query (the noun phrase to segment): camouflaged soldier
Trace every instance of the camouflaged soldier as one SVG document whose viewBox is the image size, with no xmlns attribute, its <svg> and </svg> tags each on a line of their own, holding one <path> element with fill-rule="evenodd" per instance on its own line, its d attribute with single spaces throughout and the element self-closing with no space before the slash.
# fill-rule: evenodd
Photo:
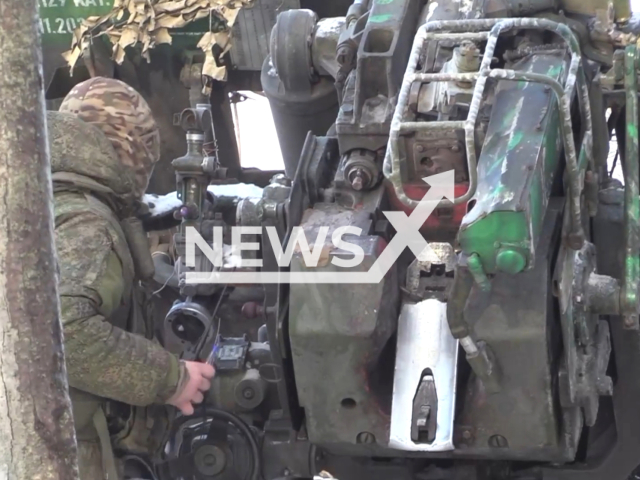
<svg viewBox="0 0 640 480">
<path fill-rule="evenodd" d="M 77 85 L 64 100 L 58 112 L 49 112 L 48 121 L 54 190 L 56 241 L 60 275 L 59 289 L 68 375 L 79 449 L 80 480 L 116 479 L 122 472 L 113 455 L 112 442 L 120 449 L 142 453 L 155 447 L 152 434 L 146 439 L 135 428 L 141 424 L 149 428 L 151 416 L 148 412 L 155 405 L 172 404 L 187 414 L 193 413 L 193 404 L 201 402 L 214 374 L 212 366 L 190 362 L 181 362 L 153 340 L 153 327 L 144 320 L 139 280 L 154 274 L 142 267 L 149 264 L 148 244 L 139 222 L 132 218 L 133 207 L 146 189 L 151 172 L 159 157 L 160 140 L 158 130 L 148 105 L 136 91 L 119 80 L 95 78 Z M 119 432 L 108 431 L 107 416 L 112 428 L 116 422 Z M 113 416 L 116 411 L 126 413 Z"/>
</svg>

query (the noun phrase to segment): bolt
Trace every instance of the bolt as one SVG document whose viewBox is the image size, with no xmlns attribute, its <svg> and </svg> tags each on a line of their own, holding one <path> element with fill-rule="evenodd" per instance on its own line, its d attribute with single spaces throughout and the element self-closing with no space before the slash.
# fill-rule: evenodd
<svg viewBox="0 0 640 480">
<path fill-rule="evenodd" d="M 353 189 L 357 191 L 361 191 L 364 187 L 365 186 L 364 177 L 364 173 L 362 169 L 357 169 L 353 178 L 351 181 L 351 185 Z"/>
<path fill-rule="evenodd" d="M 255 394 L 255 392 L 250 388 L 245 388 L 242 393 L 243 397 L 248 400 L 253 399 Z"/>
<path fill-rule="evenodd" d="M 362 177 L 361 175 L 357 175 L 352 182 L 352 186 L 354 190 L 358 191 L 362 190 L 363 186 Z"/>
<path fill-rule="evenodd" d="M 631 329 L 635 330 L 638 329 L 638 325 L 639 319 L 638 315 L 632 314 L 628 315 L 623 316 L 624 320 L 624 321 L 623 325 L 625 329 Z"/>
<path fill-rule="evenodd" d="M 362 432 L 357 435 L 357 440 L 356 438 L 357 443 L 362 444 L 372 444 L 376 443 L 376 441 L 375 437 L 372 433 L 368 432 Z"/>
<path fill-rule="evenodd" d="M 350 56 L 350 48 L 347 46 L 341 46 L 338 50 L 336 59 L 339 64 L 343 66 L 346 64 Z"/>
<path fill-rule="evenodd" d="M 458 153 L 460 151 L 460 147 L 458 145 L 454 145 L 451 147 L 451 151 L 455 153 Z"/>
<path fill-rule="evenodd" d="M 462 434 L 462 437 L 466 440 L 470 440 L 472 437 L 471 431 L 469 430 L 464 430 Z"/>
<path fill-rule="evenodd" d="M 455 61 L 457 69 L 462 73 L 478 71 L 479 65 L 479 52 L 477 47 L 472 41 L 463 41 L 458 49 L 458 55 Z M 462 83 L 468 83 L 467 81 Z"/>
<path fill-rule="evenodd" d="M 424 152 L 425 149 L 423 145 L 420 144 L 416 146 L 416 148 L 417 152 L 421 153 Z"/>
<path fill-rule="evenodd" d="M 489 438 L 488 443 L 490 447 L 495 448 L 508 448 L 508 442 L 507 440 L 504 436 L 500 435 L 493 435 L 493 436 Z"/>
</svg>

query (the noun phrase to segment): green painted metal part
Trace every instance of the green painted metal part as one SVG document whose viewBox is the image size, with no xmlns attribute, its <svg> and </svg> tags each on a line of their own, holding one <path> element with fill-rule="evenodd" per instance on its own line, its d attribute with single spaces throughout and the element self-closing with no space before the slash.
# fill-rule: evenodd
<svg viewBox="0 0 640 480">
<path fill-rule="evenodd" d="M 624 175 L 625 185 L 625 267 L 622 294 L 622 310 L 625 315 L 625 325 L 634 328 L 638 328 L 638 291 L 640 284 L 640 193 L 639 179 L 640 175 L 638 135 L 637 61 L 638 63 L 637 46 L 627 46 L 625 52 L 625 79 L 626 101 L 626 135 Z"/>
<path fill-rule="evenodd" d="M 512 274 L 520 273 L 526 266 L 526 259 L 522 253 L 512 248 L 502 248 L 499 252 L 496 259 L 497 266 L 499 270 Z"/>
<path fill-rule="evenodd" d="M 549 88 L 537 83 L 501 81 L 498 86 L 487 134 L 478 165 L 478 189 L 470 205 L 474 205 L 462 221 L 459 237 L 460 248 L 467 256 L 478 255 L 486 274 L 501 272 L 516 274 L 532 266 L 538 240 L 562 150 L 557 100 Z M 513 66 L 514 70 L 548 75 L 562 84 L 567 72 L 568 66 L 565 54 L 552 52 L 525 58 Z"/>
<path fill-rule="evenodd" d="M 373 24 L 385 24 L 392 20 L 397 19 L 399 6 L 402 6 L 403 0 L 375 0 L 369 15 L 369 21 Z"/>
</svg>

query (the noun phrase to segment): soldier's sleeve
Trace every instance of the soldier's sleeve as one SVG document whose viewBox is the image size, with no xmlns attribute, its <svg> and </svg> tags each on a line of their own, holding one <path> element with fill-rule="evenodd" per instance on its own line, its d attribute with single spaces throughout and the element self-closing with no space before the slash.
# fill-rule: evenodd
<svg viewBox="0 0 640 480">
<path fill-rule="evenodd" d="M 163 403 L 176 391 L 182 367 L 176 357 L 158 345 L 140 336 L 129 333 L 110 324 L 104 318 L 120 305 L 124 288 L 121 263 L 113 249 L 112 237 L 106 221 L 91 212 L 77 214 L 70 219 L 56 226 L 56 244 L 60 275 L 59 288 L 67 370 L 70 386 L 100 396 L 123 402 L 131 405 L 144 406 L 154 403 Z"/>
</svg>

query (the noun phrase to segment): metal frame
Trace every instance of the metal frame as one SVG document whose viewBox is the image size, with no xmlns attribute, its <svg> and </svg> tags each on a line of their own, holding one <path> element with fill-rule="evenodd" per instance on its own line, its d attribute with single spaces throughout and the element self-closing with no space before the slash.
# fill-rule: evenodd
<svg viewBox="0 0 640 480">
<path fill-rule="evenodd" d="M 622 285 L 621 310 L 624 315 L 624 324 L 626 328 L 639 329 L 638 312 L 638 293 L 640 286 L 640 189 L 639 184 L 640 170 L 638 162 L 639 157 L 638 134 L 638 119 L 637 48 L 634 44 L 625 48 L 625 64 L 626 118 L 625 166 L 624 170 L 625 192 L 625 265 Z"/>
<path fill-rule="evenodd" d="M 565 25 L 543 19 L 518 18 L 510 19 L 443 21 L 429 22 L 420 27 L 416 35 L 391 125 L 390 136 L 383 171 L 386 178 L 391 182 L 401 203 L 410 208 L 416 208 L 420 201 L 409 198 L 404 190 L 401 177 L 401 161 L 399 147 L 400 134 L 409 132 L 459 129 L 465 131 L 466 156 L 469 175 L 469 187 L 466 193 L 452 200 L 441 200 L 436 207 L 449 207 L 469 201 L 475 194 L 477 186 L 477 155 L 475 143 L 475 126 L 487 79 L 491 77 L 505 80 L 541 83 L 551 87 L 559 101 L 562 133 L 569 181 L 571 216 L 571 231 L 568 239 L 572 248 L 580 249 L 584 241 L 584 233 L 582 228 L 580 199 L 582 191 L 584 160 L 592 164 L 593 130 L 589 97 L 583 69 L 581 67 L 581 56 L 579 44 L 573 32 Z M 491 69 L 491 63 L 499 35 L 503 32 L 515 28 L 525 28 L 551 31 L 562 37 L 567 44 L 571 53 L 570 67 L 564 86 L 550 76 L 499 69 Z M 411 87 L 414 82 L 449 81 L 453 80 L 476 81 L 467 119 L 462 121 L 428 122 L 407 122 L 403 120 L 407 110 Z M 484 40 L 486 37 L 487 43 L 480 68 L 477 73 L 443 74 L 421 74 L 416 71 L 425 43 L 431 40 Z M 579 159 L 575 149 L 571 119 L 571 102 L 577 82 L 579 86 L 579 107 L 586 126 Z"/>
</svg>

